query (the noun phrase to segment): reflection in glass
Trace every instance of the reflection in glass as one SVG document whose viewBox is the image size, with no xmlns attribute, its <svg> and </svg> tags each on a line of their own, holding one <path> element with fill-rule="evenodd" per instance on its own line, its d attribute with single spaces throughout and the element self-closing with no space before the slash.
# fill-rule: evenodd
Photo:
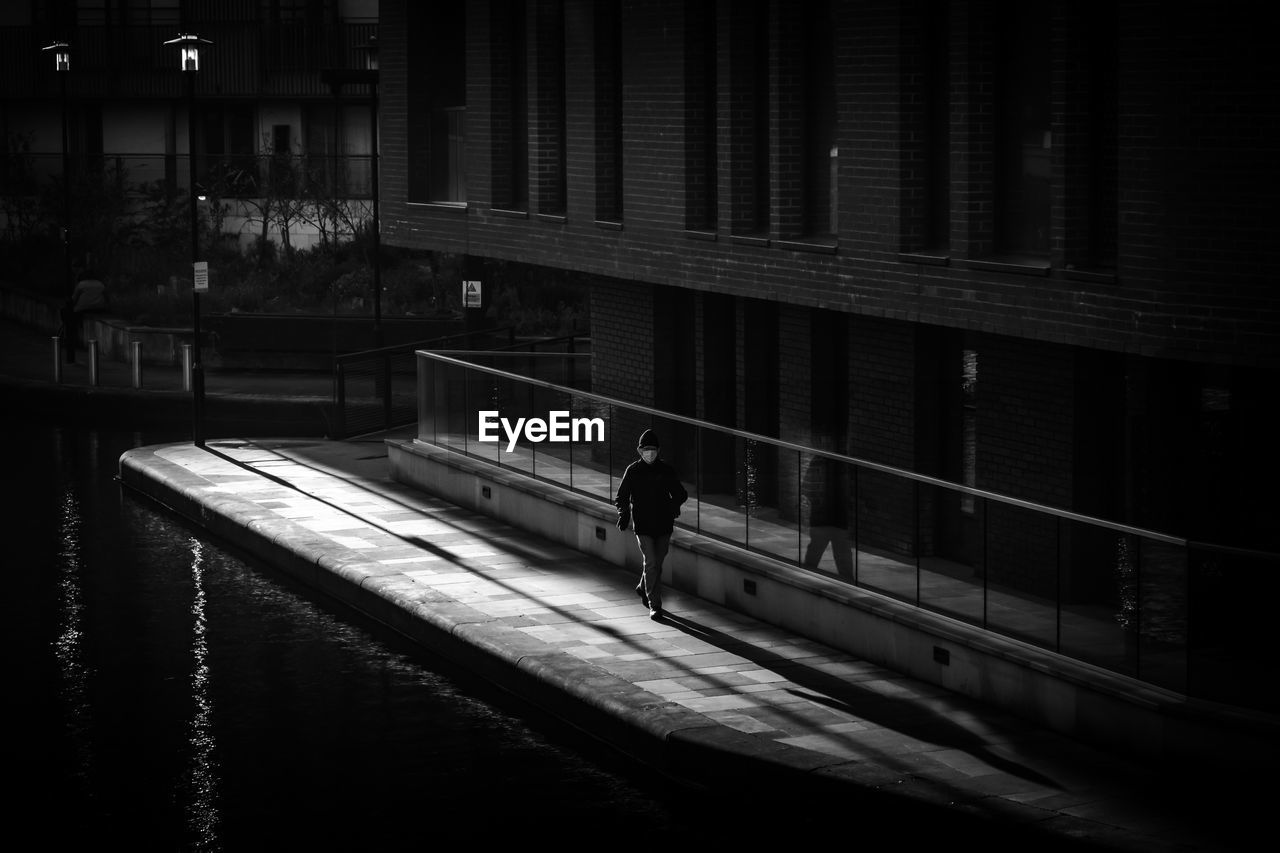
<svg viewBox="0 0 1280 853">
<path fill-rule="evenodd" d="M 811 570 L 835 575 L 849 582 L 855 582 L 855 562 L 850 519 L 853 473 L 846 463 L 818 454 L 812 454 L 803 467 L 801 483 L 801 503 L 807 539 L 801 565 Z"/>
</svg>

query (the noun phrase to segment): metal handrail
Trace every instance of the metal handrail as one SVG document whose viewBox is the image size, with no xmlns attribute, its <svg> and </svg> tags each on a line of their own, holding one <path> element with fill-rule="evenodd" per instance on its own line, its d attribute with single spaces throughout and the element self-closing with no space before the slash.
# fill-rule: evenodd
<svg viewBox="0 0 1280 853">
<path fill-rule="evenodd" d="M 341 354 L 334 356 L 335 363 L 360 360 L 381 355 L 389 355 L 420 350 L 435 344 L 457 339 L 497 333 L 507 333 L 510 338 L 514 337 L 514 326 L 504 326 L 450 334 L 430 339 Z M 472 352 L 469 350 L 446 350 L 450 352 Z"/>
<path fill-rule="evenodd" d="M 810 447 L 796 443 L 661 410 L 635 403 L 575 389 L 466 361 L 452 357 L 468 351 L 420 351 L 419 355 L 508 379 L 512 379 L 560 392 L 638 411 L 667 420 L 716 431 L 748 440 L 765 443 L 784 449 L 819 456 L 848 464 L 1008 505 L 1046 514 L 1067 520 L 1098 526 L 1118 532 L 1177 546 L 1255 557 L 1259 559 L 1280 561 L 1280 554 L 1206 542 L 1194 542 L 1188 538 L 1151 530 L 963 485 L 931 476 L 835 452 Z"/>
</svg>

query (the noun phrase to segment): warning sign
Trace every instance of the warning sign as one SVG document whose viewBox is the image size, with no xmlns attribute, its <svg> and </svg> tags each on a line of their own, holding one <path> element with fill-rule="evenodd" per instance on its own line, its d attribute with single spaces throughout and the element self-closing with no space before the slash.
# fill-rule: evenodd
<svg viewBox="0 0 1280 853">
<path fill-rule="evenodd" d="M 208 268 L 208 261 L 193 262 L 194 276 L 194 291 L 198 293 L 205 293 L 209 291 Z"/>
<path fill-rule="evenodd" d="M 481 289 L 481 282 L 477 280 L 468 280 L 463 282 L 463 302 L 464 308 L 482 308 Z"/>
</svg>

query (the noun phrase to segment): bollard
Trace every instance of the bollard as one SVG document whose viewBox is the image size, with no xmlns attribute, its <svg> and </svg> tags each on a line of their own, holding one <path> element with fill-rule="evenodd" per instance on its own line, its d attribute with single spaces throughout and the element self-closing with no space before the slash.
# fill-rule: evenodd
<svg viewBox="0 0 1280 853">
<path fill-rule="evenodd" d="M 54 354 L 54 379 L 55 383 L 62 383 L 62 360 L 61 341 L 60 337 L 55 335 L 52 339 Z"/>
<path fill-rule="evenodd" d="M 140 341 L 135 341 L 130 344 L 131 350 L 132 382 L 133 388 L 140 389 L 143 387 L 142 380 L 142 356 L 141 351 L 142 345 Z"/>
<path fill-rule="evenodd" d="M 99 385 L 99 374 L 98 343 L 95 338 L 87 341 L 89 365 L 89 379 L 90 385 L 95 387 Z"/>
<path fill-rule="evenodd" d="M 192 358 L 193 348 L 191 344 L 185 343 L 182 346 L 182 387 L 183 391 L 188 392 L 192 390 Z"/>
</svg>

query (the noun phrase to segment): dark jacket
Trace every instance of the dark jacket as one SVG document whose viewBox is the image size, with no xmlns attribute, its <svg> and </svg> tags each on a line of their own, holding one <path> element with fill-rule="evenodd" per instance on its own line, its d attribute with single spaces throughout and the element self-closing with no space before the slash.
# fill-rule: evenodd
<svg viewBox="0 0 1280 853">
<path fill-rule="evenodd" d="M 619 527 L 624 530 L 632 520 L 636 534 L 655 536 L 667 535 L 673 531 L 673 521 L 688 496 L 673 467 L 660 458 L 651 464 L 639 459 L 630 464 L 624 473 L 614 502 L 619 512 Z"/>
<path fill-rule="evenodd" d="M 848 508 L 846 482 L 848 474 L 844 464 L 822 457 L 814 457 L 808 467 L 802 486 L 803 494 L 810 504 L 810 525 L 846 527 L 848 523 Z"/>
</svg>

